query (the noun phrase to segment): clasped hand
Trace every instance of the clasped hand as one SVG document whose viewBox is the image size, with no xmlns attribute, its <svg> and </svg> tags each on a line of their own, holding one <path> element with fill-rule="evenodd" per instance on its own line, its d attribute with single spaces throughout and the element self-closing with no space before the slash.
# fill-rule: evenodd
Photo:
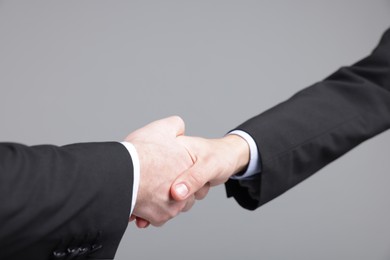
<svg viewBox="0 0 390 260">
<path fill-rule="evenodd" d="M 210 186 L 218 185 L 227 181 L 230 176 L 242 170 L 247 164 L 249 160 L 249 148 L 247 144 L 241 137 L 230 135 L 220 139 L 208 139 L 184 136 L 185 130 L 184 122 L 178 115 L 153 122 L 135 131 L 126 137 L 125 141 L 132 143 L 136 149 L 139 157 L 140 167 L 140 181 L 136 203 L 130 221 L 135 219 L 138 227 L 144 228 L 151 224 L 159 227 L 182 212 L 188 211 L 194 204 L 196 200 L 201 200 L 207 195 Z"/>
</svg>

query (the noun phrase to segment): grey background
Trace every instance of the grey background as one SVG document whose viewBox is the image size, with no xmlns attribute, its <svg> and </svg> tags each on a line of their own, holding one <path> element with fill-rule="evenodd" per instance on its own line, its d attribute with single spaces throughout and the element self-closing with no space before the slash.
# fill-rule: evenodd
<svg viewBox="0 0 390 260">
<path fill-rule="evenodd" d="M 187 134 L 211 137 L 218 137 L 245 120 L 284 100 L 300 89 L 322 79 L 341 66 L 350 64 L 370 53 L 390 23 L 390 2 L 383 0 L 368 1 L 358 0 L 310 1 L 297 0 L 265 1 L 27 1 L 0 1 L 0 141 L 13 141 L 29 144 L 51 143 L 59 145 L 76 142 L 121 140 L 130 132 L 153 120 L 173 114 L 181 115 L 187 121 Z M 163 227 L 138 230 L 131 224 L 128 228 L 117 254 L 117 259 L 305 259 L 390 259 L 390 179 L 389 172 L 390 133 L 386 132 L 360 146 L 289 192 L 254 212 L 245 211 L 234 200 L 226 199 L 223 187 L 215 188 L 203 202 L 196 204 L 191 212 L 183 214 Z"/>
</svg>

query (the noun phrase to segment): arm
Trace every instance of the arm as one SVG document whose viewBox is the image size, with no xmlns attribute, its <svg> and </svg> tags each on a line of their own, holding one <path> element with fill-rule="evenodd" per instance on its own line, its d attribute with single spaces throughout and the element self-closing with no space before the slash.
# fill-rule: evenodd
<svg viewBox="0 0 390 260">
<path fill-rule="evenodd" d="M 233 196 L 244 207 L 248 209 L 254 209 L 278 196 L 287 190 L 305 179 L 326 165 L 347 152 L 362 142 L 382 132 L 390 127 L 390 29 L 385 34 L 376 49 L 366 58 L 352 66 L 342 68 L 326 79 L 301 91 L 288 100 L 249 120 L 237 128 L 248 133 L 256 142 L 261 157 L 262 173 L 248 180 L 229 180 L 226 184 L 228 196 Z M 201 176 L 201 184 L 196 185 L 191 182 L 193 171 L 188 171 L 174 183 L 172 193 L 175 193 L 174 186 L 180 183 L 188 184 L 190 192 L 194 192 L 204 182 L 213 180 L 215 173 L 211 167 L 202 172 L 198 172 L 196 176 Z M 206 149 L 202 151 L 197 149 L 197 158 L 206 158 L 213 161 L 218 157 L 225 157 L 225 154 L 216 154 L 212 151 Z M 235 173 L 232 168 L 227 177 Z M 174 196 L 178 199 L 186 197 Z"/>
<path fill-rule="evenodd" d="M 128 152 L 120 143 L 93 143 L 77 144 L 60 147 L 46 145 L 29 147 L 17 144 L 5 143 L 0 145 L 0 220 L 1 224 L 0 239 L 0 259 L 20 259 L 32 256 L 37 259 L 47 259 L 55 253 L 60 254 L 70 249 L 83 248 L 88 254 L 95 250 L 95 256 L 103 258 L 113 258 L 120 240 L 127 226 L 131 203 L 132 179 L 132 164 Z"/>
<path fill-rule="evenodd" d="M 236 198 L 242 206 L 253 209 L 271 200 L 308 177 L 326 165 L 347 152 L 362 142 L 382 132 L 390 127 L 390 30 L 388 30 L 373 53 L 366 58 L 351 66 L 342 68 L 324 80 L 312 86 L 301 91 L 285 102 L 247 121 L 237 128 L 249 133 L 256 140 L 262 160 L 262 173 L 256 180 L 248 181 L 236 181 L 232 180 L 227 183 L 228 195 Z M 242 197 L 241 193 L 246 194 L 246 199 Z"/>
<path fill-rule="evenodd" d="M 170 117 L 152 123 L 130 134 L 125 141 L 132 144 L 106 143 L 77 144 L 60 147 L 46 145 L 30 147 L 8 143 L 0 144 L 0 214 L 0 259 L 7 259 L 56 259 L 69 259 L 73 257 L 95 257 L 99 259 L 112 259 L 127 225 L 132 204 L 133 172 L 139 171 L 140 175 L 138 191 L 134 193 L 136 200 L 133 214 L 153 225 L 160 226 L 181 212 L 190 209 L 194 202 L 194 195 L 185 201 L 176 202 L 172 200 L 169 191 L 172 182 L 178 175 L 193 163 L 185 148 L 180 145 L 176 138 L 184 133 L 184 122 L 178 117 Z M 129 153 L 134 156 L 130 159 Z"/>
</svg>

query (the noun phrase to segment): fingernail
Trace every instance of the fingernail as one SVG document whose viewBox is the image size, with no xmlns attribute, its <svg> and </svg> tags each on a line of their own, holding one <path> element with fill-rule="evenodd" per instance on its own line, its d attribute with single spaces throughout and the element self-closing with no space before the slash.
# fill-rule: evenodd
<svg viewBox="0 0 390 260">
<path fill-rule="evenodd" d="M 177 184 L 175 187 L 176 192 L 179 196 L 183 198 L 187 195 L 189 191 L 187 186 L 183 183 L 179 183 L 181 184 Z"/>
</svg>

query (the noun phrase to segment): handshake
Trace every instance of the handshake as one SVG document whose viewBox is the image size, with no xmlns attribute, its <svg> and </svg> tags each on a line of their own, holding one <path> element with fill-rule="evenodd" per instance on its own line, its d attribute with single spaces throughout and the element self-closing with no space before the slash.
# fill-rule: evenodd
<svg viewBox="0 0 390 260">
<path fill-rule="evenodd" d="M 245 169 L 249 161 L 250 151 L 247 142 L 242 138 L 236 135 L 228 135 L 219 139 L 209 139 L 185 136 L 185 124 L 178 115 L 153 122 L 133 132 L 126 137 L 125 142 L 131 143 L 135 148 L 139 157 L 140 175 L 138 193 L 134 199 L 135 205 L 129 221 L 135 220 L 138 228 L 145 228 L 150 224 L 159 227 L 182 212 L 188 211 L 194 204 L 195 200 L 202 200 L 207 194 L 210 187 L 225 183 L 231 176 Z"/>
</svg>

